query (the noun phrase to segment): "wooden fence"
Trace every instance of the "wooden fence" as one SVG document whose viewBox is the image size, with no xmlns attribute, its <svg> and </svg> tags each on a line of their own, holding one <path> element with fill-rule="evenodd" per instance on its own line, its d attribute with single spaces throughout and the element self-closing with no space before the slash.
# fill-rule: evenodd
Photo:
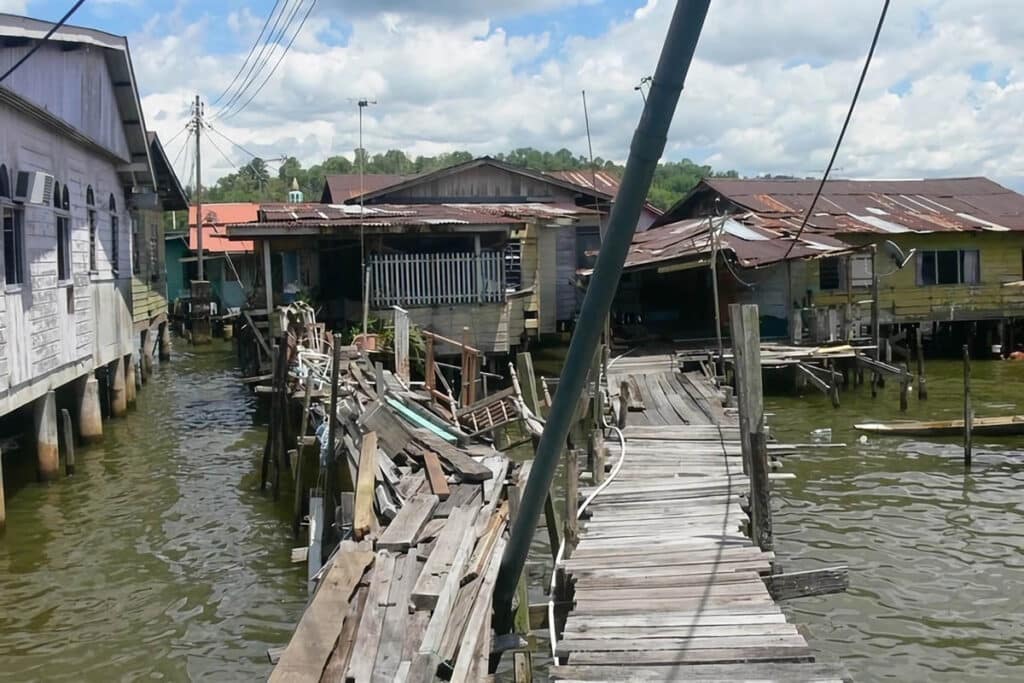
<svg viewBox="0 0 1024 683">
<path fill-rule="evenodd" d="M 505 265 L 503 252 L 485 251 L 480 253 L 392 254 L 370 254 L 371 284 L 370 304 L 372 308 L 379 309 L 395 306 L 428 306 L 444 304 L 481 303 L 499 303 L 505 301 Z"/>
</svg>

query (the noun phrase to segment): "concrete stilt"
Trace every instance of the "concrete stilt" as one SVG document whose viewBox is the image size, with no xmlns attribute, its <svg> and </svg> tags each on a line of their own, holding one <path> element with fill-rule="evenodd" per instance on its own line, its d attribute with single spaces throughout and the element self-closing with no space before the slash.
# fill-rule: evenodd
<svg viewBox="0 0 1024 683">
<path fill-rule="evenodd" d="M 141 348 L 141 354 L 140 359 L 143 372 L 143 381 L 147 381 L 153 375 L 153 358 L 154 348 L 157 344 L 157 330 L 149 329 L 143 333 L 143 338 Z"/>
<path fill-rule="evenodd" d="M 102 439 L 103 433 L 101 404 L 100 400 L 99 383 L 95 376 L 91 373 L 76 379 L 76 386 L 78 397 L 78 423 L 80 437 L 84 443 L 96 442 Z"/>
<path fill-rule="evenodd" d="M 38 471 L 41 480 L 52 480 L 58 478 L 60 467 L 58 440 L 58 429 L 55 392 L 51 390 L 35 401 L 35 430 Z"/>
<path fill-rule="evenodd" d="M 112 417 L 123 417 L 127 411 L 127 396 L 125 379 L 124 362 L 123 358 L 119 358 L 111 362 L 108 368 L 108 373 L 110 377 L 110 398 L 111 404 L 110 408 Z"/>
<path fill-rule="evenodd" d="M 164 322 L 159 325 L 159 361 L 169 361 L 171 357 L 171 346 L 170 327 L 167 322 Z"/>
<path fill-rule="evenodd" d="M 142 378 L 141 359 L 135 363 L 135 377 L 136 395 L 141 390 L 142 386 Z"/>
<path fill-rule="evenodd" d="M 134 407 L 137 398 L 136 391 L 136 368 L 133 355 L 127 355 L 124 359 L 125 384 L 126 402 L 128 406 Z"/>
</svg>

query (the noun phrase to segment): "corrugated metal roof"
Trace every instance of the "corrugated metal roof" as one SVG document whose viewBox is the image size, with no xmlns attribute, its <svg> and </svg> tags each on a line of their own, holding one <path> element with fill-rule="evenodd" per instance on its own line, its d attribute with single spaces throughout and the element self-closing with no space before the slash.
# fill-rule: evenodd
<svg viewBox="0 0 1024 683">
<path fill-rule="evenodd" d="M 806 228 L 812 232 L 867 233 L 1024 230 L 1024 196 L 983 177 L 917 180 L 831 180 L 827 182 Z M 756 213 L 768 228 L 784 230 L 790 225 L 797 227 L 809 207 L 819 184 L 818 180 L 738 179 L 707 178 L 702 184 L 725 197 L 735 204 Z"/>
<path fill-rule="evenodd" d="M 390 204 L 365 206 L 361 221 L 359 205 L 291 204 L 265 204 L 260 207 L 260 221 L 240 224 L 231 227 L 287 232 L 291 229 L 307 228 L 337 230 L 357 229 L 361 225 L 372 228 L 428 227 L 450 225 L 504 226 L 522 223 L 522 220 L 495 212 L 478 209 L 480 205 L 430 204 L 400 205 Z"/>
<path fill-rule="evenodd" d="M 253 222 L 258 219 L 260 205 L 255 203 L 243 202 L 233 203 L 202 203 L 204 225 L 222 225 Z M 196 206 L 192 204 L 189 208 L 189 225 L 193 227 L 196 225 Z"/>
<path fill-rule="evenodd" d="M 545 174 L 590 190 L 596 190 L 613 196 L 617 195 L 620 184 L 619 178 L 610 172 L 604 171 L 574 170 L 567 170 L 563 171 L 549 171 Z"/>
<path fill-rule="evenodd" d="M 250 240 L 229 240 L 225 226 L 203 225 L 203 251 L 207 253 L 254 253 L 254 243 Z M 189 249 L 193 251 L 197 250 L 197 238 L 195 226 L 190 226 L 188 242 Z"/>
<path fill-rule="evenodd" d="M 793 242 L 781 232 L 761 225 L 753 214 L 727 217 L 720 230 L 720 247 L 723 252 L 731 253 L 740 266 L 748 268 L 760 267 L 790 259 L 798 259 L 840 254 L 851 249 L 848 245 L 830 236 L 817 234 L 799 239 L 787 258 L 786 254 Z M 712 250 L 710 226 L 707 217 L 680 221 L 638 233 L 634 237 L 625 265 L 626 270 L 700 259 L 709 256 Z M 714 219 L 717 230 L 719 219 Z"/>
<path fill-rule="evenodd" d="M 373 192 L 407 180 L 411 176 L 390 174 L 364 174 L 361 182 L 359 173 L 352 174 L 337 174 L 325 176 L 325 187 L 326 191 L 323 198 L 325 202 L 340 203 L 360 195 L 361 187 L 364 192 Z"/>
</svg>

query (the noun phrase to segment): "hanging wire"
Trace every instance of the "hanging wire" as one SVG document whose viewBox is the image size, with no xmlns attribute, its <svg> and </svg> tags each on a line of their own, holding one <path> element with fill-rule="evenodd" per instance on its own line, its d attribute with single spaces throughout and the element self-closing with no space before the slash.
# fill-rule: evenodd
<svg viewBox="0 0 1024 683">
<path fill-rule="evenodd" d="M 813 212 L 834 164 L 852 116 L 881 32 L 889 5 L 891 0 L 884 0 L 883 6 L 867 56 L 842 127 L 829 160 L 811 203 L 804 215 L 798 231 L 782 259 L 787 258 L 800 238 Z"/>
</svg>

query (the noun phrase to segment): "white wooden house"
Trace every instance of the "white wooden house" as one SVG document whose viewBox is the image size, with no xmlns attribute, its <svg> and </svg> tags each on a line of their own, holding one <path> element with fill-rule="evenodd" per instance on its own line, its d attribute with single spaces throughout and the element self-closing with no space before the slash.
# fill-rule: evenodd
<svg viewBox="0 0 1024 683">
<path fill-rule="evenodd" d="M 90 29 L 63 26 L 0 85 L 0 207 L 3 249 L 0 306 L 0 416 L 35 401 L 41 475 L 51 477 L 55 475 L 55 390 L 75 381 L 80 431 L 85 438 L 95 438 L 102 429 L 94 374 L 99 368 L 111 389 L 111 412 L 118 415 L 134 394 L 134 355 L 136 348 L 132 310 L 133 251 L 148 254 L 149 244 L 163 242 L 147 238 L 165 202 L 177 203 L 182 197 L 170 197 L 178 183 L 157 180 L 126 39 Z M 9 68 L 36 46 L 53 24 L 0 13 L 0 73 Z M 146 236 L 146 244 L 133 245 L 133 232 Z M 54 453 L 47 452 L 50 426 L 54 437 Z"/>
</svg>

